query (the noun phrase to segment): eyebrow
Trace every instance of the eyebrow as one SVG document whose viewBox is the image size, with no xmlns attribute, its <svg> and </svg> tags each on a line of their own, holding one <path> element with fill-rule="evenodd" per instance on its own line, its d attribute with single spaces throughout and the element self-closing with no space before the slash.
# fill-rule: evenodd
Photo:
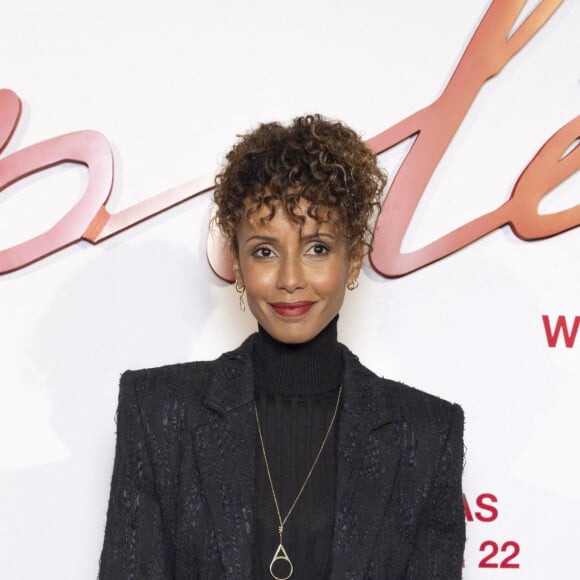
<svg viewBox="0 0 580 580">
<path fill-rule="evenodd" d="M 300 239 L 303 241 L 309 241 L 315 239 L 324 238 L 328 238 L 331 240 L 335 240 L 335 236 L 329 233 L 323 232 L 314 232 L 316 233 L 306 235 L 302 235 Z M 245 240 L 245 244 L 247 244 L 254 240 L 259 240 L 263 242 L 276 243 L 279 239 L 273 236 L 261 235 L 252 235 Z"/>
</svg>

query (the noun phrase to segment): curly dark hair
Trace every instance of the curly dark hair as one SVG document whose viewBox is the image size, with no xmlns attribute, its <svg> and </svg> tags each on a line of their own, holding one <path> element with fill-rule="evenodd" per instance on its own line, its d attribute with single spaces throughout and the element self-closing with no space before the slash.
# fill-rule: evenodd
<svg viewBox="0 0 580 580">
<path fill-rule="evenodd" d="M 260 124 L 253 132 L 242 135 L 226 157 L 226 162 L 216 178 L 215 200 L 217 204 L 216 222 L 237 252 L 236 227 L 246 212 L 256 212 L 264 205 L 271 211 L 265 220 L 272 219 L 278 206 L 283 207 L 291 219 L 297 223 L 304 223 L 304 216 L 296 212 L 301 197 L 309 202 L 308 215 L 320 222 L 330 220 L 344 238 L 350 250 L 365 248 L 370 249 L 372 237 L 369 222 L 379 203 L 381 193 L 386 183 L 386 176 L 378 166 L 375 155 L 354 131 L 340 122 L 326 119 L 318 114 L 295 118 L 287 128 L 279 123 Z"/>
</svg>

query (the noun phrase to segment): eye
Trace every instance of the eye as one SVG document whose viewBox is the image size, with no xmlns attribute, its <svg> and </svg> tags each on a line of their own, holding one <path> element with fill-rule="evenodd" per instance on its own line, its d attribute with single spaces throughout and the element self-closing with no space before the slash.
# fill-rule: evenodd
<svg viewBox="0 0 580 580">
<path fill-rule="evenodd" d="M 264 246 L 260 246 L 253 251 L 253 255 L 259 258 L 269 258 L 273 256 L 274 254 L 272 249 L 268 247 Z"/>
<path fill-rule="evenodd" d="M 326 254 L 330 251 L 327 245 L 318 242 L 314 244 L 309 248 L 307 253 L 312 255 L 321 256 Z"/>
</svg>

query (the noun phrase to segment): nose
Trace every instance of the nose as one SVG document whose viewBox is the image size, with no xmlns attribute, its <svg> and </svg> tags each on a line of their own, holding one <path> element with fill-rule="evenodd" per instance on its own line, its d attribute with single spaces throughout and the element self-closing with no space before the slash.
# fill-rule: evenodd
<svg viewBox="0 0 580 580">
<path fill-rule="evenodd" d="M 303 264 L 299 258 L 295 256 L 286 256 L 280 261 L 280 265 L 278 273 L 277 289 L 283 289 L 290 293 L 291 293 L 298 289 L 305 287 L 305 276 Z"/>
</svg>

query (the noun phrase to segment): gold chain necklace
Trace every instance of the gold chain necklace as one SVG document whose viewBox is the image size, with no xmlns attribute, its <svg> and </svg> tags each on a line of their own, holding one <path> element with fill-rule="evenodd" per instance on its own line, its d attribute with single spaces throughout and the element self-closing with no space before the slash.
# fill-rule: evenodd
<svg viewBox="0 0 580 580">
<path fill-rule="evenodd" d="M 337 415 L 342 391 L 342 383 L 340 386 L 336 404 L 331 421 L 320 448 L 304 481 L 286 516 L 282 518 L 280 511 L 278 502 L 273 483 L 266 452 L 257 406 L 254 401 L 254 406 L 259 435 L 268 478 L 279 522 L 279 530 L 280 541 L 279 545 L 270 564 L 270 573 L 275 580 L 287 580 L 293 575 L 293 565 L 283 545 L 283 533 L 285 524 L 292 513 L 308 482 L 315 468 L 324 448 L 333 426 Z M 274 565 L 278 560 L 287 561 L 290 567 L 290 570 L 287 576 L 283 577 L 276 576 L 273 570 Z"/>
</svg>

